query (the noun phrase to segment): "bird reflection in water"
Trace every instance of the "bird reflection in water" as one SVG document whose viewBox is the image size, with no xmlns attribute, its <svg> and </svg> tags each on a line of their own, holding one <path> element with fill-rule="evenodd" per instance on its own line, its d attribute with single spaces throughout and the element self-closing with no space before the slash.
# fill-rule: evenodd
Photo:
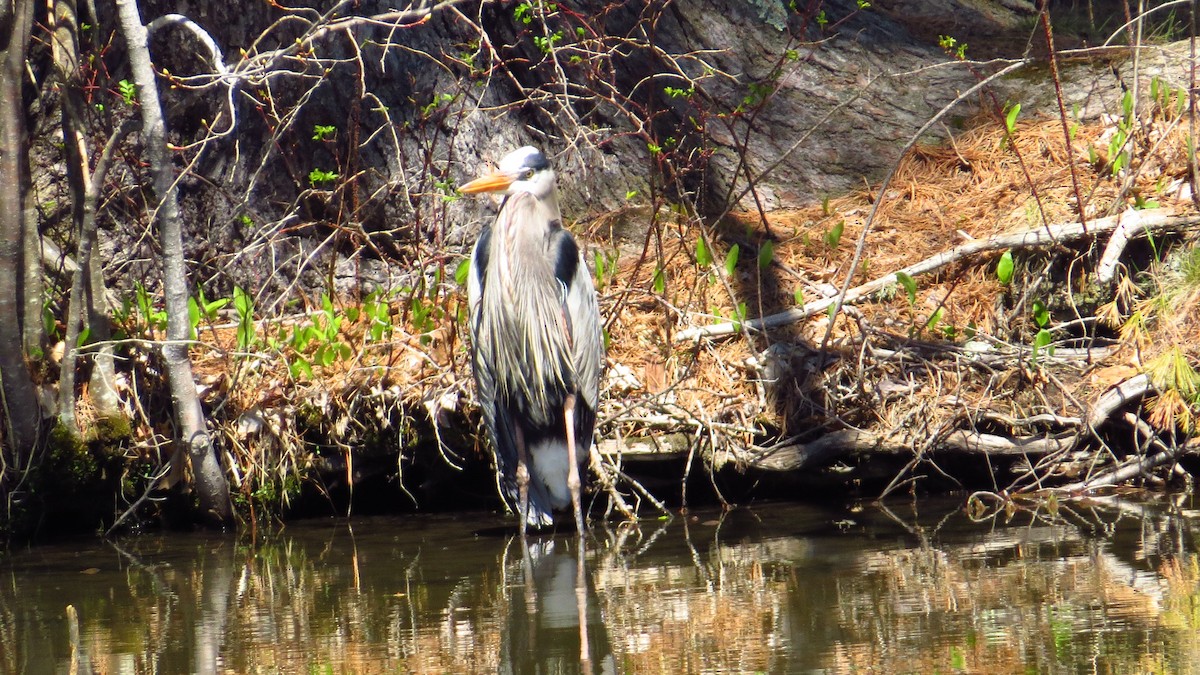
<svg viewBox="0 0 1200 675">
<path fill-rule="evenodd" d="M 598 607 L 595 591 L 590 585 L 581 541 L 572 537 L 573 552 L 565 539 L 529 536 L 523 546 L 520 538 L 511 538 L 506 554 L 505 573 L 506 585 L 512 592 L 502 643 L 500 673 L 613 673 L 617 672 L 611 644 Z M 519 549 L 519 560 L 515 559 L 513 547 Z"/>
</svg>

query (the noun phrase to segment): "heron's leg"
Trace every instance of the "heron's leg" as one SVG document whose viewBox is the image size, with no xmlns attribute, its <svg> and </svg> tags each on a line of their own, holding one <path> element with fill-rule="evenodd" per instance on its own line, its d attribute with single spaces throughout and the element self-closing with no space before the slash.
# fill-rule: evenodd
<svg viewBox="0 0 1200 675">
<path fill-rule="evenodd" d="M 514 436 L 517 452 L 516 480 L 518 488 L 519 498 L 518 506 L 520 522 L 520 531 L 522 539 L 522 546 L 525 547 L 526 543 L 527 518 L 529 511 L 529 488 L 530 474 L 528 466 L 528 459 L 523 430 L 517 423 L 514 427 Z"/>
<path fill-rule="evenodd" d="M 586 580 L 586 570 L 584 553 L 583 539 L 581 535 L 578 541 L 575 589 L 580 638 L 580 659 L 583 672 L 593 672 L 590 659 L 590 648 L 587 617 L 588 602 Z"/>
<path fill-rule="evenodd" d="M 569 394 L 564 401 L 564 415 L 566 430 L 568 461 L 568 469 L 567 484 L 570 492 L 578 534 L 582 540 L 584 532 L 583 519 L 581 504 L 581 481 L 577 457 L 574 417 L 576 398 L 574 394 Z"/>
</svg>

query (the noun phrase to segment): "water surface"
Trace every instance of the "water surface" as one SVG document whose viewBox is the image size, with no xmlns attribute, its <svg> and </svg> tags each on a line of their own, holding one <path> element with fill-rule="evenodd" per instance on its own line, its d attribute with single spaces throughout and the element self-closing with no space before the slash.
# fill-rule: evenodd
<svg viewBox="0 0 1200 675">
<path fill-rule="evenodd" d="M 524 551 L 508 519 L 490 513 L 294 523 L 270 535 L 165 534 L 130 538 L 111 543 L 85 540 L 32 547 L 0 560 L 0 670 L 7 673 L 391 673 L 724 672 L 837 673 L 1194 672 L 1200 662 L 1200 569 L 1195 535 L 1200 517 L 1189 499 L 1171 507 L 1114 500 L 971 517 L 956 502 L 831 510 L 792 504 L 765 504 L 728 513 L 697 512 L 670 520 L 593 527 L 581 561 L 574 536 L 532 537 Z"/>
</svg>

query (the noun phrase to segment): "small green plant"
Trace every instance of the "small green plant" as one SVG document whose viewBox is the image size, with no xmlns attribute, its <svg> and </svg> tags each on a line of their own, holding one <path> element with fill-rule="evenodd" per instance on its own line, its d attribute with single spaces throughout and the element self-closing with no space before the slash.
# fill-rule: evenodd
<svg viewBox="0 0 1200 675">
<path fill-rule="evenodd" d="M 775 247 L 773 241 L 768 240 L 764 242 L 759 251 L 758 260 L 758 266 L 760 270 L 767 270 L 774 260 L 775 252 Z"/>
<path fill-rule="evenodd" d="M 1015 133 L 1015 128 L 1016 122 L 1021 110 L 1021 103 L 1014 103 L 1005 110 L 1005 126 L 1007 134 L 1010 136 Z"/>
<path fill-rule="evenodd" d="M 825 233 L 823 238 L 826 246 L 831 250 L 837 249 L 844 231 L 845 224 L 845 220 L 839 220 Z"/>
<path fill-rule="evenodd" d="M 726 256 L 724 265 L 727 275 L 731 277 L 734 275 L 740 254 L 740 246 L 735 243 L 728 252 Z"/>
<path fill-rule="evenodd" d="M 532 4 L 529 2 L 523 2 L 515 5 L 513 12 L 514 19 L 519 23 L 527 25 L 531 23 L 533 18 L 532 12 L 533 8 Z"/>
<path fill-rule="evenodd" d="M 135 301 L 138 313 L 144 323 L 144 328 L 150 331 L 164 331 L 167 323 L 167 315 L 165 310 L 156 310 L 153 305 L 153 300 L 144 286 L 139 282 L 135 282 Z"/>
<path fill-rule="evenodd" d="M 118 82 L 118 92 L 127 106 L 132 106 L 137 100 L 137 88 L 135 84 L 125 79 L 123 79 Z"/>
<path fill-rule="evenodd" d="M 735 110 L 736 113 L 741 113 L 756 107 L 765 102 L 768 97 L 774 92 L 777 86 L 775 82 L 769 80 L 767 81 L 753 82 L 748 85 L 748 93 L 743 97 L 742 101 Z"/>
<path fill-rule="evenodd" d="M 663 90 L 666 95 L 671 98 L 681 98 L 688 99 L 695 93 L 695 87 L 690 87 L 686 89 L 681 88 L 677 88 L 666 86 Z"/>
<path fill-rule="evenodd" d="M 1160 208 L 1160 203 L 1154 199 L 1143 195 L 1138 191 L 1133 191 L 1134 203 L 1134 208 L 1138 210 L 1155 209 Z"/>
<path fill-rule="evenodd" d="M 712 264 L 713 258 L 703 236 L 697 238 L 696 251 L 696 261 L 698 266 L 705 270 Z"/>
<path fill-rule="evenodd" d="M 939 46 L 947 53 L 959 60 L 965 60 L 966 57 L 967 43 L 963 42 L 960 43 L 957 39 L 951 36 L 939 35 L 938 40 Z"/>
<path fill-rule="evenodd" d="M 897 283 L 905 290 L 910 307 L 915 306 L 917 290 L 917 285 L 914 279 L 906 273 L 901 271 L 896 273 Z"/>
<path fill-rule="evenodd" d="M 945 313 L 944 308 L 938 307 L 930 316 L 925 325 L 925 328 L 931 330 L 936 329 L 940 324 L 941 326 Z M 953 326 L 949 326 L 951 333 L 953 333 Z"/>
<path fill-rule="evenodd" d="M 421 108 L 421 114 L 423 118 L 427 118 L 436 110 L 454 101 L 456 97 L 452 94 L 443 92 L 439 94 L 434 95 L 430 102 Z"/>
<path fill-rule="evenodd" d="M 734 308 L 734 315 L 732 318 L 732 322 L 736 331 L 741 331 L 743 322 L 744 322 L 747 316 L 747 305 L 745 301 L 737 303 L 739 304 Z"/>
<path fill-rule="evenodd" d="M 1047 307 L 1042 301 L 1037 300 L 1032 303 L 1031 313 L 1033 320 L 1040 330 L 1035 334 L 1031 357 L 1031 362 L 1036 363 L 1038 359 L 1040 352 L 1048 347 L 1052 341 L 1052 336 L 1048 327 L 1051 318 Z M 1053 348 L 1052 347 L 1046 352 L 1053 356 Z"/>
<path fill-rule="evenodd" d="M 188 297 L 188 310 L 190 334 L 190 338 L 194 340 L 198 338 L 198 328 L 202 319 L 212 324 L 217 318 L 217 312 L 230 302 L 230 298 L 220 298 L 210 301 L 206 298 L 202 288 L 199 288 L 197 296 Z"/>
<path fill-rule="evenodd" d="M 239 286 L 234 286 L 233 293 L 233 303 L 238 322 L 236 333 L 236 341 L 238 350 L 244 352 L 248 351 L 256 344 L 256 328 L 254 318 L 254 299 Z"/>
<path fill-rule="evenodd" d="M 338 176 L 337 172 L 313 168 L 308 175 L 308 179 L 312 185 L 327 183 L 337 180 Z"/>
<path fill-rule="evenodd" d="M 49 297 L 43 299 L 41 315 L 44 334 L 51 340 L 56 341 L 62 336 L 58 327 L 57 315 Z"/>
<path fill-rule="evenodd" d="M 1111 174 L 1116 177 L 1129 163 L 1131 159 L 1131 150 L 1127 147 L 1133 134 L 1134 112 L 1133 100 L 1131 91 L 1126 91 L 1121 101 L 1122 114 L 1117 123 L 1117 128 L 1109 143 L 1108 152 Z"/>
<path fill-rule="evenodd" d="M 327 293 L 322 293 L 322 310 L 317 316 L 318 320 L 314 326 L 321 341 L 313 355 L 315 363 L 324 367 L 328 367 L 338 360 L 349 360 L 353 354 L 350 346 L 341 340 L 340 333 L 342 324 L 346 316 L 337 314 L 333 305 L 331 296 Z"/>
<path fill-rule="evenodd" d="M 609 284 L 616 273 L 619 259 L 619 251 L 614 250 L 609 252 L 603 252 L 598 249 L 594 251 L 594 280 L 597 291 L 601 291 Z"/>
<path fill-rule="evenodd" d="M 239 216 L 239 221 L 243 227 L 248 228 L 253 228 L 254 222 L 252 218 L 247 214 L 243 214 Z"/>
<path fill-rule="evenodd" d="M 467 284 L 469 279 L 471 264 L 471 258 L 464 258 L 456 267 L 454 277 L 457 284 L 461 287 L 465 287 Z"/>
<path fill-rule="evenodd" d="M 555 45 L 562 41 L 565 36 L 561 29 L 547 36 L 533 36 L 532 40 L 538 49 L 545 54 L 549 54 Z"/>
<path fill-rule="evenodd" d="M 332 125 L 325 125 L 315 124 L 313 127 L 313 133 L 312 140 L 321 142 L 334 139 L 336 136 L 336 127 Z"/>
<path fill-rule="evenodd" d="M 436 179 L 434 183 L 435 188 L 441 193 L 440 198 L 443 203 L 451 203 L 459 200 L 461 196 L 456 187 L 452 179 L 448 178 Z"/>
<path fill-rule="evenodd" d="M 666 276 L 665 272 L 661 266 L 657 267 L 654 274 L 652 283 L 654 292 L 659 295 L 664 294 L 666 289 Z"/>
<path fill-rule="evenodd" d="M 415 331 L 420 334 L 419 341 L 424 345 L 429 343 L 431 338 L 428 334 L 437 328 L 437 321 L 440 317 L 440 312 L 434 303 L 426 299 L 424 294 L 415 291 L 411 293 L 409 307 L 409 315 L 410 321 Z"/>
<path fill-rule="evenodd" d="M 1013 278 L 1015 268 L 1013 255 L 1011 249 L 1004 252 L 1001 256 L 996 267 L 996 276 L 1001 285 L 1008 286 L 1011 282 Z"/>
</svg>

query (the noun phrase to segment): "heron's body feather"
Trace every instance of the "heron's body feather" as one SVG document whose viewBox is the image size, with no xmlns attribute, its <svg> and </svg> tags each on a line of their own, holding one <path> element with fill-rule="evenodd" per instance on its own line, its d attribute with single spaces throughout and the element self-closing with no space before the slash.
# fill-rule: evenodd
<svg viewBox="0 0 1200 675">
<path fill-rule="evenodd" d="M 594 285 L 575 240 L 563 227 L 555 195 L 540 198 L 528 192 L 516 192 L 505 198 L 494 226 L 483 230 L 474 250 L 468 287 L 473 364 L 484 420 L 492 438 L 504 494 L 517 504 L 518 443 L 523 441 L 528 454 L 530 479 L 527 525 L 537 528 L 552 525 L 552 510 L 570 505 L 564 407 L 569 395 L 575 396 L 574 423 L 577 462 L 585 464 L 591 448 L 603 354 L 603 347 Z"/>
</svg>

